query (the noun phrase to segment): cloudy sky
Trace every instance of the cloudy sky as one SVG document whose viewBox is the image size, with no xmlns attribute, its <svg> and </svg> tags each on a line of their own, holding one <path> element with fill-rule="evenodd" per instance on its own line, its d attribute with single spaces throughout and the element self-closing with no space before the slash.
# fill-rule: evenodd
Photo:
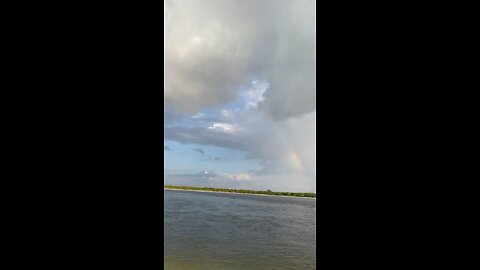
<svg viewBox="0 0 480 270">
<path fill-rule="evenodd" d="M 315 0 L 165 0 L 164 5 L 164 91 L 165 119 L 164 130 L 165 184 L 170 184 L 286 191 L 315 191 L 316 165 L 316 45 Z"/>
</svg>

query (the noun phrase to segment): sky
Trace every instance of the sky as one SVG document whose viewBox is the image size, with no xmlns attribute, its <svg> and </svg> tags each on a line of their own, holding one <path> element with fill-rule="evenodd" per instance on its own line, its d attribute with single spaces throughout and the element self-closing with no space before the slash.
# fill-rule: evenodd
<svg viewBox="0 0 480 270">
<path fill-rule="evenodd" d="M 316 192 L 316 27 L 315 0 L 164 0 L 164 180 L 165 184 L 281 191 L 304 192 Z"/>
</svg>

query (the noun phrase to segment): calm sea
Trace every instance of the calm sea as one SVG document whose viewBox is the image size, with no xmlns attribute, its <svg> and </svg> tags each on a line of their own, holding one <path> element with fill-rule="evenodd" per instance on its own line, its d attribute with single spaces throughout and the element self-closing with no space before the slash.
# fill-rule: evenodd
<svg viewBox="0 0 480 270">
<path fill-rule="evenodd" d="M 316 200 L 312 199 L 238 194 L 204 193 L 198 192 L 165 190 L 164 215 L 164 251 L 165 269 L 173 270 L 206 269 L 204 270 L 255 269 L 267 270 L 272 269 L 316 269 Z"/>
</svg>

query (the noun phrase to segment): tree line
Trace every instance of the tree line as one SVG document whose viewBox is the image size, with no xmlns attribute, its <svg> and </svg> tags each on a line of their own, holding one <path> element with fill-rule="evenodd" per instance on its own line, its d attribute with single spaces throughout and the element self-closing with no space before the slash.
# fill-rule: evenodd
<svg viewBox="0 0 480 270">
<path fill-rule="evenodd" d="M 195 190 L 206 191 L 222 192 L 243 193 L 252 194 L 275 195 L 284 196 L 305 197 L 316 198 L 316 193 L 310 193 L 288 192 L 275 192 L 270 190 L 262 191 L 253 190 L 239 189 L 214 188 L 210 187 L 199 187 L 183 186 L 165 185 L 164 188 L 171 189 Z"/>
</svg>

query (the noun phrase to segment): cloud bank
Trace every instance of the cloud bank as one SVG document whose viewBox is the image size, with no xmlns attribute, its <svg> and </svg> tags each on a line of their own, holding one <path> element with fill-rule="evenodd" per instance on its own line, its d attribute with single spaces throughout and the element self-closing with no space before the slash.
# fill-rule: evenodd
<svg viewBox="0 0 480 270">
<path fill-rule="evenodd" d="M 246 172 L 229 173 L 218 171 L 207 180 L 221 179 L 223 184 L 232 186 L 245 185 L 251 187 L 296 190 L 315 190 L 316 164 L 315 152 L 316 118 L 316 51 L 315 0 L 264 0 L 260 1 L 246 0 L 166 0 L 165 4 L 164 55 L 164 100 L 166 111 L 164 133 L 166 139 L 184 144 L 209 145 L 246 152 L 248 158 L 260 160 L 258 167 Z"/>
</svg>

